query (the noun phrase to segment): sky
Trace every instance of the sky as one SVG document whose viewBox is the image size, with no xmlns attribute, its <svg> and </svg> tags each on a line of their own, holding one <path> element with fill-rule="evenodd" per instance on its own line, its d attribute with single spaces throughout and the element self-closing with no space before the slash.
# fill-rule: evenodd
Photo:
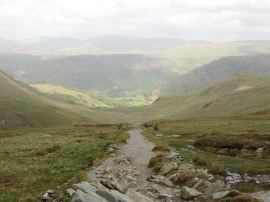
<svg viewBox="0 0 270 202">
<path fill-rule="evenodd" d="M 96 36 L 111 35 L 139 36 L 144 37 L 175 37 L 190 40 L 204 40 L 217 41 L 240 40 L 270 40 L 270 0 L 0 0 L 0 38 L 15 39 L 20 39 L 42 37 L 63 37 L 88 38 Z"/>
</svg>

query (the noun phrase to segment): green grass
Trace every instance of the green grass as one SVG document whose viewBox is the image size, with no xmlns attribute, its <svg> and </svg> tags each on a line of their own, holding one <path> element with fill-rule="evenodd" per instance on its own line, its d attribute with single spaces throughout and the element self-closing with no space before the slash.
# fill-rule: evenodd
<svg viewBox="0 0 270 202">
<path fill-rule="evenodd" d="M 81 105 L 84 106 L 93 108 L 100 107 L 107 107 L 122 106 L 118 102 L 108 97 L 106 97 L 96 92 L 89 92 L 70 89 L 64 88 L 64 87 L 47 84 L 32 84 L 34 85 L 30 85 L 35 88 L 39 91 L 50 95 L 55 98 L 63 101 L 68 103 Z"/>
<path fill-rule="evenodd" d="M 146 128 L 144 132 L 150 140 L 154 139 L 155 142 L 159 141 L 162 145 L 176 148 L 184 158 L 188 162 L 198 158 L 207 161 L 196 166 L 201 168 L 213 169 L 214 165 L 224 165 L 226 169 L 244 174 L 247 173 L 250 175 L 261 174 L 269 174 L 270 168 L 269 159 L 270 161 L 269 148 L 270 144 L 269 140 L 270 134 L 270 119 L 260 118 L 255 119 L 238 118 L 201 119 L 171 120 L 150 121 L 145 124 Z M 226 155 L 217 154 L 215 147 L 206 147 L 204 150 L 194 147 L 194 142 L 205 138 L 214 143 L 218 138 L 225 141 L 237 140 L 238 142 L 245 143 L 249 140 L 249 144 L 259 145 L 268 148 L 268 153 L 262 157 L 248 156 L 238 156 L 238 157 Z M 161 134 L 164 136 L 160 137 L 156 136 L 156 134 Z M 239 153 L 244 151 L 238 150 Z"/>
<path fill-rule="evenodd" d="M 211 85 L 204 86 L 187 92 L 180 96 L 162 97 L 155 101 L 152 105 L 132 108 L 126 110 L 138 121 L 144 121 L 160 119 L 176 119 L 199 117 L 201 118 L 206 117 L 224 117 L 244 115 L 251 114 L 270 109 L 270 97 L 268 92 L 270 92 L 270 81 L 269 77 L 259 76 L 251 74 L 242 74 L 236 77 Z"/>
<path fill-rule="evenodd" d="M 73 183 L 77 180 L 82 179 L 82 171 L 86 171 L 96 162 L 96 158 L 103 158 L 106 154 L 105 149 L 108 144 L 115 143 L 121 143 L 128 137 L 127 130 L 129 129 L 128 125 L 108 125 L 105 124 L 101 125 L 69 126 L 63 126 L 40 128 L 13 128 L 0 130 L 0 201 L 35 201 L 39 200 L 47 189 L 51 189 L 66 183 Z"/>
</svg>

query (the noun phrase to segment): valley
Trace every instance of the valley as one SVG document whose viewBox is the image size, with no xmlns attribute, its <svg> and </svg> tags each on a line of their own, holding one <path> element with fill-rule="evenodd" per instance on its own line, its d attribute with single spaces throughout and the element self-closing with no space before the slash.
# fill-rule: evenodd
<svg viewBox="0 0 270 202">
<path fill-rule="evenodd" d="M 155 39 L 147 42 L 137 38 L 134 43 L 115 49 L 115 42 L 103 44 L 98 38 L 95 44 L 100 50 L 80 47 L 87 42 L 66 39 L 52 47 L 50 39 L 46 39 L 32 51 L 33 47 L 16 46 L 16 51 L 9 49 L 9 53 L 0 53 L 0 201 L 15 201 L 28 202 L 44 200 L 75 201 L 79 198 L 94 196 L 101 201 L 109 195 L 123 201 L 162 201 L 166 200 L 177 201 L 238 201 L 258 201 L 258 192 L 269 196 L 270 182 L 269 152 L 270 122 L 270 68 L 269 42 L 260 42 L 248 41 L 221 43 L 199 42 L 188 42 L 180 40 Z M 85 54 L 72 54 L 71 49 L 75 46 Z M 92 187 L 90 194 L 77 186 Z M 217 193 L 227 195 L 218 199 L 213 199 Z M 161 48 L 155 49 L 153 44 L 161 44 Z M 119 170 L 124 174 L 117 174 Z"/>
</svg>

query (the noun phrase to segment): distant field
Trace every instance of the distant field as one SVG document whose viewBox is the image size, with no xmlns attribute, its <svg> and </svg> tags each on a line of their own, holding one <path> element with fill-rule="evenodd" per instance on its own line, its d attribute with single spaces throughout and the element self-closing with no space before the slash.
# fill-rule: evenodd
<svg viewBox="0 0 270 202">
<path fill-rule="evenodd" d="M 63 186 L 81 180 L 84 176 L 81 171 L 87 170 L 92 165 L 96 162 L 96 158 L 101 158 L 105 156 L 106 146 L 112 143 L 119 143 L 125 140 L 128 136 L 127 131 L 129 127 L 125 125 L 97 125 L 75 126 L 64 126 L 41 128 L 20 128 L 0 129 L 0 202 L 23 201 L 39 201 L 47 189 L 52 189 L 62 185 Z"/>
<path fill-rule="evenodd" d="M 245 118 L 234 118 L 212 119 L 194 119 L 170 121 L 165 120 L 148 122 L 144 124 L 146 136 L 163 145 L 168 145 L 176 148 L 187 161 L 191 161 L 196 158 L 202 161 L 201 165 L 197 165 L 200 167 L 206 168 L 211 170 L 213 164 L 219 164 L 232 171 L 235 171 L 243 174 L 248 173 L 249 175 L 262 174 L 270 174 L 270 166 L 269 162 L 270 158 L 270 120 L 268 119 L 258 117 L 253 119 Z M 264 152 L 262 156 L 257 156 L 254 151 L 258 148 L 264 148 Z M 263 189 L 263 187 L 259 187 L 258 189 Z M 252 188 L 253 192 L 255 187 Z"/>
<path fill-rule="evenodd" d="M 141 90 L 123 92 L 121 97 L 109 97 L 100 92 L 90 91 L 85 91 L 65 88 L 61 86 L 57 86 L 48 84 L 32 84 L 31 86 L 35 88 L 39 91 L 46 94 L 51 97 L 70 104 L 75 104 L 87 107 L 94 108 L 100 107 L 107 108 L 118 107 L 137 106 L 152 104 L 153 100 L 145 96 Z"/>
</svg>

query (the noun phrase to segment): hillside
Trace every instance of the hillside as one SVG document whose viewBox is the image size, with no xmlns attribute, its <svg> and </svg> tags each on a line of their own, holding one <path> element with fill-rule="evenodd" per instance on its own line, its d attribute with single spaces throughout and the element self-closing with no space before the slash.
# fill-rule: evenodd
<svg viewBox="0 0 270 202">
<path fill-rule="evenodd" d="M 2 54 L 0 57 L 0 66 L 4 71 L 18 79 L 31 84 L 44 84 L 59 85 L 68 88 L 92 91 L 99 91 L 113 97 L 122 97 L 135 91 L 150 97 L 152 91 L 159 88 L 174 77 L 174 72 L 172 71 L 174 64 L 164 59 L 159 59 L 137 54 L 94 55 L 88 55 L 72 56 L 60 58 L 52 58 L 44 60 L 36 56 L 15 54 Z"/>
<path fill-rule="evenodd" d="M 261 54 L 270 54 L 270 41 L 244 41 L 224 42 L 208 43 L 199 41 L 188 44 L 161 51 L 152 52 L 154 56 L 158 57 L 161 56 L 171 60 L 175 62 L 177 69 L 174 70 L 181 74 L 186 73 L 200 66 L 205 65 L 215 60 L 217 60 L 223 57 L 234 56 L 243 56 Z"/>
<path fill-rule="evenodd" d="M 270 89 L 270 77 L 264 76 L 259 76 L 251 74 L 242 74 L 228 80 L 222 81 L 212 85 L 206 85 L 193 90 L 191 90 L 179 96 L 162 97 L 149 106 L 138 108 L 134 108 L 131 113 L 139 120 L 142 116 L 144 120 L 162 119 L 164 118 L 173 119 L 177 119 L 197 117 L 197 118 L 210 117 L 238 116 L 252 114 L 266 110 L 270 108 L 270 99 L 269 95 Z"/>
<path fill-rule="evenodd" d="M 251 73 L 262 75 L 270 75 L 270 54 L 259 54 L 261 55 L 249 56 L 234 56 L 222 58 L 203 66 L 199 67 L 192 71 L 186 74 L 180 76 L 172 82 L 165 86 L 162 91 L 162 95 L 168 96 L 169 95 L 180 95 L 186 91 L 207 84 L 212 84 L 225 79 L 228 79 L 240 73 L 246 72 Z"/>
<path fill-rule="evenodd" d="M 45 96 L 39 93 L 35 90 L 25 84 L 14 80 L 10 77 L 4 73 L 0 71 L 0 126 L 27 125 L 36 125 L 34 126 L 43 125 L 70 124 L 75 123 L 94 123 L 102 120 L 103 122 L 110 121 L 110 112 L 104 112 L 100 110 L 92 110 L 76 105 L 69 104 L 52 99 Z M 112 119 L 117 121 L 117 114 L 113 114 L 116 116 Z"/>
<path fill-rule="evenodd" d="M 41 92 L 46 94 L 46 95 L 55 99 L 60 100 L 67 103 L 80 105 L 83 106 L 93 108 L 101 107 L 106 108 L 118 107 L 131 106 L 137 106 L 151 104 L 153 100 L 149 100 L 144 97 L 137 96 L 137 97 L 128 98 L 122 97 L 124 98 L 111 98 L 107 96 L 101 94 L 94 91 L 85 91 L 65 88 L 61 86 L 58 86 L 46 84 L 32 84 L 31 86 Z"/>
</svg>

